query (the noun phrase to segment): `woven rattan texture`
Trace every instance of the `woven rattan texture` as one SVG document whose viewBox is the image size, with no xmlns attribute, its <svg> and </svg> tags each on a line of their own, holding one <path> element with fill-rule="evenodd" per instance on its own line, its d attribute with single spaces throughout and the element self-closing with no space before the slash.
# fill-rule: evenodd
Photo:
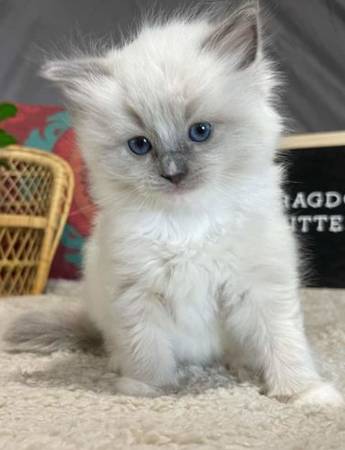
<svg viewBox="0 0 345 450">
<path fill-rule="evenodd" d="M 19 214 L 39 216 L 45 216 L 49 210 L 49 202 L 52 191 L 52 186 L 54 178 L 53 173 L 50 167 L 44 166 L 28 161 L 12 158 L 14 159 L 7 159 L 7 165 L 3 164 L 0 168 L 0 172 L 4 178 L 0 186 L 1 190 L 0 194 L 1 202 L 1 213 L 6 214 Z"/>
<path fill-rule="evenodd" d="M 67 163 L 55 155 L 37 150 L 15 146 L 11 146 L 0 150 L 0 296 L 11 295 L 36 294 L 44 291 L 50 267 L 62 230 L 67 218 L 72 198 L 74 183 L 73 174 Z"/>
</svg>

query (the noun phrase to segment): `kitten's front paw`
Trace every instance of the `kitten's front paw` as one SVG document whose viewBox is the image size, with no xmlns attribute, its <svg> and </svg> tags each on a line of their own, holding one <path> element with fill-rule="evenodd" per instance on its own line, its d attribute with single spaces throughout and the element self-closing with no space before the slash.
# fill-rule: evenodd
<svg viewBox="0 0 345 450">
<path fill-rule="evenodd" d="M 321 406 L 340 407 L 344 406 L 344 401 L 342 396 L 331 384 L 325 383 L 320 383 L 313 386 L 305 391 L 295 395 L 291 397 L 289 401 L 295 405 L 299 406 L 310 405 Z"/>
<path fill-rule="evenodd" d="M 152 386 L 140 381 L 130 378 L 125 377 L 121 377 L 116 381 L 115 385 L 116 391 L 122 394 L 131 396 L 142 397 L 154 397 L 162 395 L 163 391 L 156 387 Z"/>
</svg>

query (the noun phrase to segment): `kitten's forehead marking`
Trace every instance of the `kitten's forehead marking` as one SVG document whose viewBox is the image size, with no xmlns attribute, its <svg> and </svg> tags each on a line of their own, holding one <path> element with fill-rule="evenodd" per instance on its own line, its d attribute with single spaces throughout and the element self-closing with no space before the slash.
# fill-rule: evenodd
<svg viewBox="0 0 345 450">
<path fill-rule="evenodd" d="M 130 117 L 139 128 L 145 129 L 146 127 L 144 122 L 141 116 L 135 109 L 132 105 L 128 104 L 126 104 L 126 110 L 127 112 Z"/>
<path fill-rule="evenodd" d="M 170 141 L 174 137 L 174 141 L 181 138 L 181 134 L 190 126 L 197 115 L 200 116 L 200 120 L 204 119 L 203 115 L 200 111 L 202 106 L 202 102 L 195 98 L 191 99 L 183 98 L 176 102 L 176 97 L 168 98 L 165 94 L 160 97 L 156 97 L 152 102 L 149 98 L 138 99 L 135 105 L 135 99 L 129 103 L 128 98 L 125 106 L 126 112 L 135 125 L 144 132 L 152 134 L 161 140 Z"/>
</svg>

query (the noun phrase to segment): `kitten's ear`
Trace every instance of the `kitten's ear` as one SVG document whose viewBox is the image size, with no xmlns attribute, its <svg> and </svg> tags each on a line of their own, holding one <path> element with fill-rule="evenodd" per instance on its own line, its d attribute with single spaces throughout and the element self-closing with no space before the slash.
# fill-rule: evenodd
<svg viewBox="0 0 345 450">
<path fill-rule="evenodd" d="M 213 29 L 203 44 L 203 48 L 216 52 L 223 57 L 230 56 L 235 54 L 239 59 L 237 65 L 237 69 L 244 69 L 250 66 L 257 58 L 260 48 L 259 4 L 258 0 L 250 0 L 233 12 L 230 12 L 225 18 L 216 20 L 212 25 Z"/>
<path fill-rule="evenodd" d="M 41 69 L 40 74 L 43 78 L 53 81 L 60 87 L 68 99 L 73 100 L 80 100 L 82 95 L 88 95 L 85 91 L 85 85 L 94 80 L 111 75 L 111 71 L 108 62 L 105 58 L 97 57 L 86 57 L 67 60 L 55 60 L 46 62 Z"/>
</svg>

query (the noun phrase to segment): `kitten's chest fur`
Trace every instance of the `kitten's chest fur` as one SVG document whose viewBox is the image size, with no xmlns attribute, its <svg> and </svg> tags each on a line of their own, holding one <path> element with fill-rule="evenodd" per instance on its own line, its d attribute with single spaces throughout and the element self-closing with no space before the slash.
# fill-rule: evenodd
<svg viewBox="0 0 345 450">
<path fill-rule="evenodd" d="M 223 293 L 223 284 L 234 282 L 235 274 L 234 254 L 229 247 L 225 230 L 219 230 L 219 234 L 214 232 L 197 241 L 187 242 L 158 244 L 162 255 L 162 280 L 157 287 L 160 293 L 158 297 L 171 321 L 171 335 L 174 341 L 174 347 L 180 360 L 198 363 L 209 361 L 220 356 L 223 351 L 222 338 L 223 314 L 224 310 Z"/>
<path fill-rule="evenodd" d="M 151 302 L 156 305 L 159 312 L 159 320 L 169 335 L 179 359 L 197 362 L 205 362 L 221 354 L 222 350 L 223 286 L 236 283 L 236 273 L 238 269 L 238 257 L 236 253 L 237 229 L 230 217 L 225 216 L 218 221 L 203 217 L 196 217 L 170 222 L 163 218 L 141 217 L 134 221 L 122 218 L 114 223 L 107 222 L 101 223 L 95 233 L 99 244 L 99 252 L 106 261 L 102 269 L 99 265 L 97 270 L 107 286 L 106 291 L 112 293 L 109 302 L 115 304 L 123 286 L 136 286 L 145 298 L 149 297 Z M 100 257 L 91 259 L 100 261 Z"/>
<path fill-rule="evenodd" d="M 154 289 L 154 285 L 160 285 L 159 293 L 171 298 L 173 290 L 177 295 L 181 286 L 185 292 L 185 296 L 181 294 L 176 296 L 192 298 L 201 296 L 201 290 L 206 295 L 214 297 L 219 287 L 236 269 L 238 254 L 239 229 L 231 216 L 225 214 L 219 218 L 190 216 L 171 221 L 165 218 L 139 217 L 137 221 L 118 222 L 112 226 L 114 239 L 113 245 L 107 246 L 110 259 L 114 262 L 118 271 L 120 262 L 124 270 L 133 270 L 141 281 Z"/>
</svg>

